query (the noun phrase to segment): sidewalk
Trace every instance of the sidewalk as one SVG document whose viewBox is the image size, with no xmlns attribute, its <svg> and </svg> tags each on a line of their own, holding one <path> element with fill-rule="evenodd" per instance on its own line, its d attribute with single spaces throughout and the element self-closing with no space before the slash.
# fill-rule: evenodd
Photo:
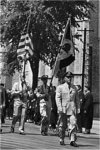
<svg viewBox="0 0 100 150">
<path fill-rule="evenodd" d="M 91 133 L 95 133 L 99 135 L 100 135 L 100 120 L 98 119 L 94 119 L 93 122 L 93 126 L 91 130 Z"/>
<path fill-rule="evenodd" d="M 100 120 L 98 119 L 94 119 L 93 121 L 93 125 L 91 130 L 91 134 L 89 134 L 77 133 L 78 137 L 84 138 L 82 137 L 86 138 L 91 139 L 89 138 L 94 139 L 100 139 Z"/>
</svg>

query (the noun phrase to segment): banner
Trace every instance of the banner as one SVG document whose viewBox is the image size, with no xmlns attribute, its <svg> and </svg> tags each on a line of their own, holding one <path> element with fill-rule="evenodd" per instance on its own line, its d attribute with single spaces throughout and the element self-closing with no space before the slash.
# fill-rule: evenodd
<svg viewBox="0 0 100 150">
<path fill-rule="evenodd" d="M 60 70 L 65 67 L 71 64 L 75 59 L 75 55 L 73 42 L 71 28 L 71 22 L 70 18 L 69 18 L 65 28 L 65 30 L 61 43 L 61 49 L 57 56 L 55 64 L 53 70 L 53 76 L 54 76 L 56 77 Z"/>
</svg>

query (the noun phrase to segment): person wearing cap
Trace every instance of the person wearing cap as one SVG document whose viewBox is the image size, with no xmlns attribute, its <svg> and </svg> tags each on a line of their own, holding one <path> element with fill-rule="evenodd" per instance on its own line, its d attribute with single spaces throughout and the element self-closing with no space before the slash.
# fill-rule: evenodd
<svg viewBox="0 0 100 150">
<path fill-rule="evenodd" d="M 36 94 L 40 101 L 40 107 L 41 121 L 41 126 L 40 130 L 42 135 L 47 135 L 48 133 L 49 122 L 50 116 L 50 111 L 49 107 L 50 109 L 49 100 L 49 86 L 47 84 L 48 76 L 46 75 L 44 75 L 41 77 L 42 83 L 43 81 L 42 85 L 40 85 L 37 89 L 37 90 Z"/>
<path fill-rule="evenodd" d="M 64 83 L 58 86 L 56 90 L 56 101 L 57 107 L 59 118 L 59 133 L 60 141 L 60 145 L 64 145 L 64 141 L 66 128 L 68 128 L 69 135 L 70 141 L 70 145 L 75 147 L 79 146 L 76 143 L 76 138 L 77 140 L 76 133 L 76 129 L 77 131 L 76 126 L 77 126 L 76 123 L 76 113 L 80 113 L 80 103 L 76 87 L 71 83 L 71 81 L 73 74 L 70 72 L 66 72 L 68 73 L 65 73 L 63 77 L 64 81 Z"/>
</svg>

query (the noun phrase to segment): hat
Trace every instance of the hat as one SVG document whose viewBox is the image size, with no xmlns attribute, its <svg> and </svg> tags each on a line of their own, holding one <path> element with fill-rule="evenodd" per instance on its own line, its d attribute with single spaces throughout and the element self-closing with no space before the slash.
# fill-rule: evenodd
<svg viewBox="0 0 100 150">
<path fill-rule="evenodd" d="M 41 80 L 47 80 L 48 79 L 48 75 L 43 75 L 41 78 Z"/>
<path fill-rule="evenodd" d="M 69 71 L 65 73 L 64 76 L 65 77 L 72 77 L 73 75 L 73 73 Z"/>
</svg>

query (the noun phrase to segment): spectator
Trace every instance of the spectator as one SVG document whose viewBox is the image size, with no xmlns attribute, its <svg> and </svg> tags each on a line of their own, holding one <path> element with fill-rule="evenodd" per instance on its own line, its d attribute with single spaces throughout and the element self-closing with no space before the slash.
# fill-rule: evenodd
<svg viewBox="0 0 100 150">
<path fill-rule="evenodd" d="M 8 104 L 7 93 L 3 83 L 1 83 L 0 87 L 1 85 L 0 89 L 1 87 L 1 99 L 2 107 L 1 120 L 2 123 L 5 123 L 6 111 L 7 107 L 8 109 Z"/>
<path fill-rule="evenodd" d="M 1 83 L 0 86 L 0 132 L 2 132 L 2 123 L 5 123 L 6 109 L 8 106 L 7 95 L 6 90 L 3 83 Z"/>
<path fill-rule="evenodd" d="M 81 113 L 77 114 L 77 121 L 78 131 L 76 132 L 81 133 L 82 133 L 82 104 L 84 100 L 84 95 L 82 91 L 82 87 L 79 85 L 75 86 L 77 87 L 78 95 L 79 95 L 80 105 L 80 112 Z"/>
<path fill-rule="evenodd" d="M 85 98 L 82 106 L 82 111 L 83 115 L 82 113 L 83 117 L 82 115 L 83 121 L 83 128 L 85 128 L 85 131 L 82 133 L 86 134 L 90 134 L 90 131 L 92 127 L 93 121 L 93 96 L 91 92 L 90 91 L 90 87 L 89 86 L 85 86 L 84 91 L 84 93 L 85 97 L 83 98 Z"/>
</svg>

